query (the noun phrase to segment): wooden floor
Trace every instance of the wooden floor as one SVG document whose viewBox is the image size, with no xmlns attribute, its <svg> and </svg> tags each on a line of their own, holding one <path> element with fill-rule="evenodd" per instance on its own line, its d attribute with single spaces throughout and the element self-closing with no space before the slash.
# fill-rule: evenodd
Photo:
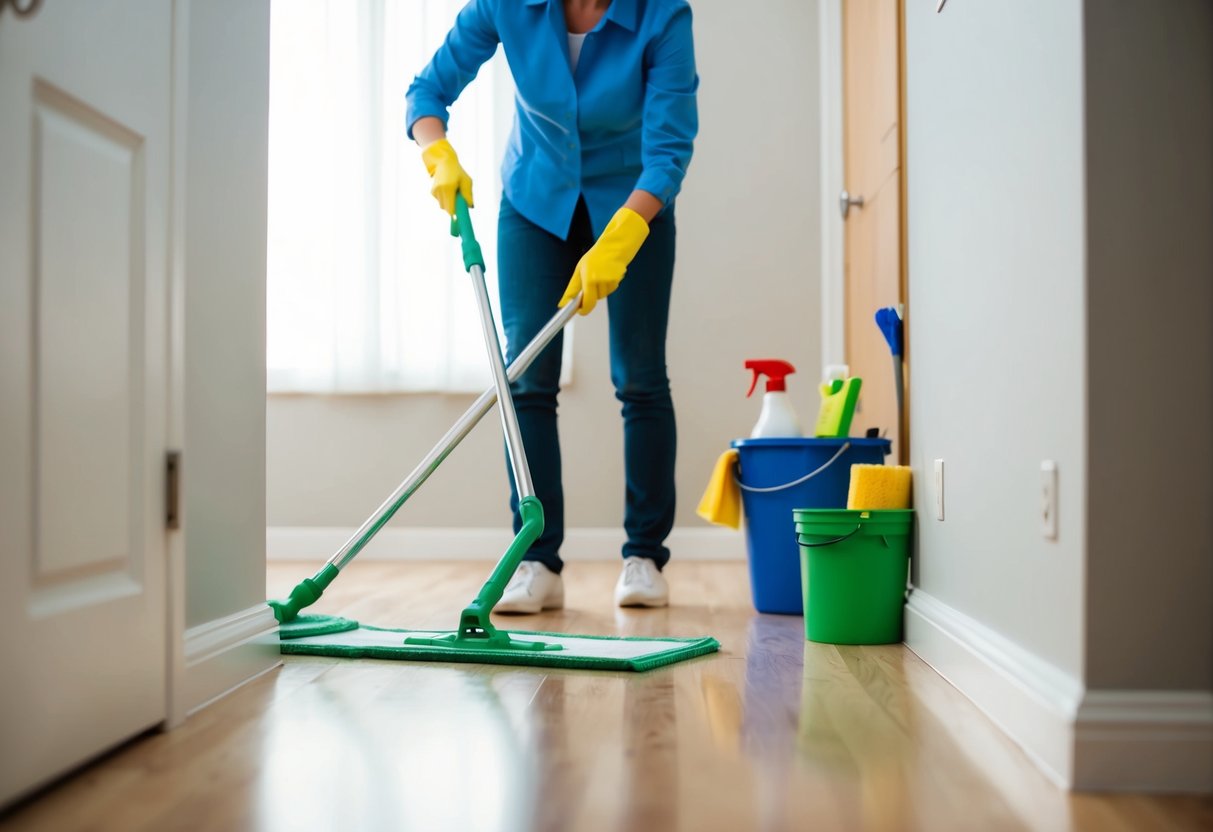
<svg viewBox="0 0 1213 832">
<path fill-rule="evenodd" d="M 902 646 L 851 648 L 805 643 L 800 618 L 755 615 L 742 565 L 675 563 L 668 568 L 675 605 L 667 610 L 616 610 L 610 600 L 617 564 L 577 562 L 566 571 L 567 611 L 507 620 L 512 627 L 592 634 L 717 636 L 723 652 L 645 674 L 296 658 L 190 718 L 181 729 L 135 741 L 0 820 L 0 828 L 48 830 L 575 830 L 1128 830 L 1213 829 L 1213 799 L 1067 795 L 1057 789 L 958 692 Z M 449 628 L 488 572 L 488 564 L 354 564 L 315 608 L 384 626 Z M 278 563 L 269 570 L 270 595 L 282 595 L 313 567 Z"/>
</svg>

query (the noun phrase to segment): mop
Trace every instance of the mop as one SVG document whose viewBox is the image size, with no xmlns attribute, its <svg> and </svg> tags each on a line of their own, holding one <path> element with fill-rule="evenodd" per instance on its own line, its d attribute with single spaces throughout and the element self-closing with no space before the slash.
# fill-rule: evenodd
<svg viewBox="0 0 1213 832">
<path fill-rule="evenodd" d="M 531 665 L 535 666 L 644 671 L 719 650 L 719 643 L 712 637 L 681 638 L 608 637 L 539 632 L 499 630 L 490 620 L 491 612 L 530 546 L 540 537 L 544 527 L 543 508 L 535 493 L 508 383 L 517 379 L 572 317 L 580 303 L 580 295 L 558 312 L 506 369 L 485 283 L 483 256 L 474 235 L 468 205 L 459 194 L 450 232 L 461 240 L 464 265 L 472 281 L 493 378 L 493 387 L 483 393 L 397 488 L 315 575 L 300 582 L 285 601 L 268 601 L 280 624 L 279 633 L 282 654 L 403 660 Z M 415 492 L 497 401 L 518 497 L 522 526 L 474 600 L 461 612 L 457 628 L 450 631 L 423 631 L 380 628 L 333 616 L 300 615 L 301 610 L 311 605 Z"/>
</svg>

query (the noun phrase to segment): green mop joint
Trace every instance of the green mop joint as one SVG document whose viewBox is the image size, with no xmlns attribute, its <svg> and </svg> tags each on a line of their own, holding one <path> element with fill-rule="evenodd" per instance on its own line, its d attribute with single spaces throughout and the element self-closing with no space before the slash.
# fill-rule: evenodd
<svg viewBox="0 0 1213 832">
<path fill-rule="evenodd" d="M 305 579 L 296 586 L 285 601 L 271 600 L 266 602 L 273 610 L 277 620 L 282 625 L 295 619 L 301 610 L 315 603 L 340 572 L 334 564 L 328 564 L 313 577 Z"/>
<path fill-rule="evenodd" d="M 537 497 L 527 496 L 519 502 L 519 512 L 522 522 L 521 528 L 478 595 L 462 612 L 458 629 L 451 633 L 435 637 L 407 637 L 404 644 L 451 649 L 548 651 L 562 650 L 562 645 L 540 641 L 513 639 L 508 632 L 499 630 L 491 623 L 490 613 L 501 598 L 508 583 L 528 550 L 542 534 L 544 527 L 543 506 Z"/>
</svg>

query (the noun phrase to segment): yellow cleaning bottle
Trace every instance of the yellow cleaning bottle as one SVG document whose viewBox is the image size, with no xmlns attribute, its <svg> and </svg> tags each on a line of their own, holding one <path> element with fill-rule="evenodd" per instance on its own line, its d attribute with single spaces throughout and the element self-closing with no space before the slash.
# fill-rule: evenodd
<svg viewBox="0 0 1213 832">
<path fill-rule="evenodd" d="M 862 383 L 861 378 L 847 377 L 848 367 L 836 365 L 828 368 L 825 378 L 820 386 L 821 405 L 814 433 L 817 438 L 833 438 L 844 437 L 848 435 Z"/>
</svg>

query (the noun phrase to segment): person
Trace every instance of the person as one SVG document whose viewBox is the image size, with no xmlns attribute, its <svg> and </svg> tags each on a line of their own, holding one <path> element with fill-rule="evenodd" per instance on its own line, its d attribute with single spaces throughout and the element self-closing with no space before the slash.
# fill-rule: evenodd
<svg viewBox="0 0 1213 832">
<path fill-rule="evenodd" d="M 407 91 L 407 128 L 431 177 L 432 193 L 444 211 L 453 214 L 456 192 L 474 206 L 472 182 L 447 137 L 448 109 L 501 43 L 516 86 L 515 120 L 502 163 L 503 194 L 498 221 L 498 280 L 508 362 L 513 360 L 557 310 L 582 293 L 579 314 L 588 314 L 605 301 L 609 318 L 611 379 L 622 408 L 625 459 L 624 564 L 614 595 L 619 606 L 665 606 L 670 592 L 662 571 L 670 556 L 665 541 L 674 523 L 676 428 L 666 364 L 665 346 L 675 253 L 674 201 L 687 171 L 698 126 L 691 9 L 685 0 L 471 0 L 460 12 L 444 42 Z M 545 531 L 525 557 L 496 607 L 496 612 L 532 613 L 564 606 L 561 550 L 565 516 L 556 410 L 562 354 L 559 335 L 511 387 L 535 488 L 545 512 Z M 515 532 L 520 528 L 517 492 L 510 477 Z"/>
</svg>

